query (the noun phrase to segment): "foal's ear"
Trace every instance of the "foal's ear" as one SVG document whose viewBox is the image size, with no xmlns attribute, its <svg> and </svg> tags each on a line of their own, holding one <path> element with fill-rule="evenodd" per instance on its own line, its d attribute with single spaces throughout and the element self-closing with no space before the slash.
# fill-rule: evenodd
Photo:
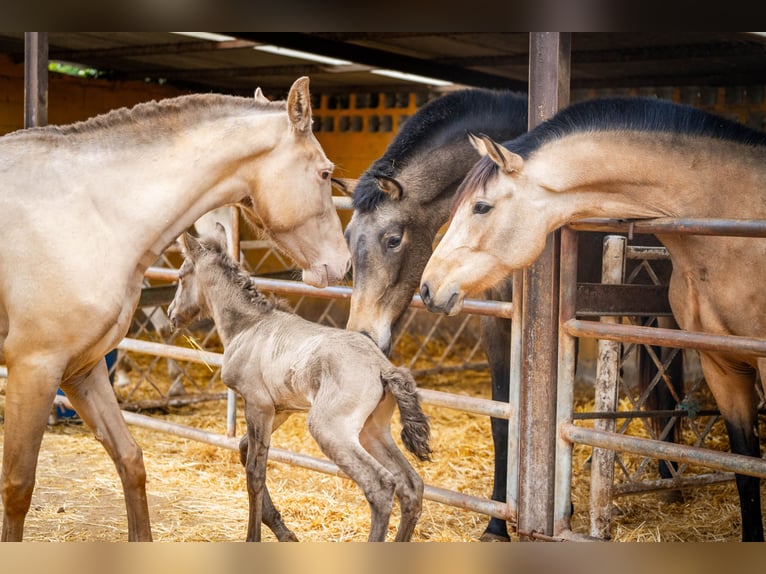
<svg viewBox="0 0 766 574">
<path fill-rule="evenodd" d="M 270 101 L 263 93 L 260 87 L 257 87 L 254 94 L 254 99 L 259 103 L 269 103 Z"/>
<path fill-rule="evenodd" d="M 227 252 L 227 236 L 226 229 L 220 221 L 215 221 L 215 231 L 214 238 L 220 249 L 223 253 Z"/>
<path fill-rule="evenodd" d="M 520 171 L 523 166 L 523 158 L 519 155 L 512 152 L 485 134 L 476 134 L 469 133 L 469 141 L 482 156 L 489 156 L 492 161 L 499 166 L 502 171 L 509 174 Z"/>
<path fill-rule="evenodd" d="M 296 80 L 290 89 L 287 100 L 287 109 L 289 118 L 292 126 L 301 133 L 310 133 L 311 129 L 311 110 L 309 88 L 309 78 L 305 76 Z"/>
<path fill-rule="evenodd" d="M 193 236 L 187 232 L 184 232 L 182 242 L 185 254 L 188 257 L 194 262 L 204 250 L 198 239 Z"/>
<path fill-rule="evenodd" d="M 393 200 L 400 200 L 403 195 L 403 189 L 400 183 L 396 179 L 385 176 L 376 176 L 378 188 L 389 196 Z"/>
<path fill-rule="evenodd" d="M 358 183 L 359 179 L 345 178 L 331 178 L 331 183 L 334 188 L 349 197 L 352 197 Z"/>
</svg>

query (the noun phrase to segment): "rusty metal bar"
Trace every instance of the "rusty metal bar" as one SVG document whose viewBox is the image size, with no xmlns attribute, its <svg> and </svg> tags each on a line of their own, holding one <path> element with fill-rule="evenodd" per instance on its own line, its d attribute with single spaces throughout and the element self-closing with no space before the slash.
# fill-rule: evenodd
<svg viewBox="0 0 766 574">
<path fill-rule="evenodd" d="M 610 531 L 614 485 L 615 451 L 598 448 L 594 448 L 592 454 L 590 497 L 590 535 L 598 538 L 607 539 Z M 618 387 L 621 347 L 621 342 L 601 339 L 598 343 L 598 355 L 595 386 L 595 411 L 616 411 L 618 407 Z M 602 263 L 602 283 L 611 284 L 620 284 L 624 282 L 625 268 L 625 252 L 627 241 L 625 236 L 609 235 L 604 238 L 604 245 Z M 601 431 L 614 433 L 616 426 L 615 419 L 599 419 L 594 421 L 594 428 Z M 614 316 L 605 316 L 600 319 L 602 324 L 618 324 L 622 319 Z"/>
<path fill-rule="evenodd" d="M 558 359 L 559 285 L 559 253 L 560 231 L 548 236 L 544 250 L 533 265 L 523 270 L 522 325 L 514 324 L 514 329 L 522 328 L 521 379 L 521 392 L 519 430 L 519 531 L 538 532 L 548 536 L 552 535 L 555 498 L 556 390 Z M 571 35 L 567 33 L 549 32 L 530 33 L 529 102 L 529 129 L 533 128 L 552 116 L 569 101 Z M 519 301 L 519 294 L 514 292 L 514 300 Z"/>
<path fill-rule="evenodd" d="M 559 431 L 566 439 L 576 443 L 623 451 L 650 457 L 665 459 L 704 466 L 717 470 L 766 478 L 766 459 L 724 452 L 715 451 L 705 448 L 669 443 L 662 441 L 606 432 L 577 426 L 572 423 L 568 423 L 561 426 Z"/>
<path fill-rule="evenodd" d="M 251 278 L 254 285 L 262 290 L 276 293 L 302 295 L 325 298 L 346 300 L 351 298 L 352 288 L 343 286 L 332 286 L 320 289 L 297 281 L 264 278 L 255 276 Z M 509 318 L 513 316 L 513 302 L 481 300 L 477 299 L 465 299 L 464 304 L 464 312 L 477 315 L 494 316 Z M 159 267 L 149 267 L 144 276 L 150 279 L 169 281 L 178 281 L 178 270 Z M 425 307 L 419 295 L 414 295 L 411 302 L 410 307 L 424 309 Z"/>
<path fill-rule="evenodd" d="M 43 126 L 48 124 L 48 32 L 24 32 L 25 43 L 24 74 L 25 81 L 24 86 L 24 128 Z"/>
<path fill-rule="evenodd" d="M 766 221 L 760 220 L 722 219 L 712 218 L 708 219 L 682 218 L 660 218 L 641 220 L 624 220 L 593 218 L 580 220 L 569 224 L 571 228 L 580 231 L 591 231 L 658 234 L 664 233 L 725 236 L 760 237 L 766 237 Z"/>
<path fill-rule="evenodd" d="M 735 477 L 734 473 L 728 472 L 715 472 L 693 476 L 651 480 L 646 480 L 639 482 L 634 482 L 615 485 L 615 496 L 619 496 L 659 491 L 664 490 L 707 486 L 734 481 Z"/>
<path fill-rule="evenodd" d="M 688 348 L 716 352 L 726 352 L 747 353 L 757 356 L 766 356 L 766 339 L 727 335 L 719 335 L 671 329 L 619 324 L 607 325 L 591 321 L 570 319 L 562 325 L 572 336 L 596 338 L 600 338 L 625 342 L 649 344 L 669 347 Z"/>
</svg>

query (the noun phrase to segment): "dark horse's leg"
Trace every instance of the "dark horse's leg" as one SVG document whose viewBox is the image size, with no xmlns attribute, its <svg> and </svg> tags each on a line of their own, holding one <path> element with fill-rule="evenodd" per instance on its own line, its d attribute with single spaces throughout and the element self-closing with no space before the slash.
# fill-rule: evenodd
<svg viewBox="0 0 766 574">
<path fill-rule="evenodd" d="M 492 389 L 492 399 L 496 401 L 509 402 L 510 353 L 511 320 L 486 317 L 481 319 L 483 346 L 490 366 Z M 492 501 L 506 502 L 508 446 L 508 420 L 491 418 L 491 429 L 494 448 L 494 479 Z M 493 517 L 481 537 L 481 541 L 510 541 L 506 521 Z M 510 300 L 511 281 L 508 281 L 505 292 L 490 295 L 491 299 Z"/>
</svg>

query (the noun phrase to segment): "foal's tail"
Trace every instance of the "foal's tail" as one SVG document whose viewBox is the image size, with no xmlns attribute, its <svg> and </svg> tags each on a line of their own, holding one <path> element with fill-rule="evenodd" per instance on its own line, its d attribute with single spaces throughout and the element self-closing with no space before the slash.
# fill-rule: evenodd
<svg viewBox="0 0 766 574">
<path fill-rule="evenodd" d="M 409 371 L 403 368 L 394 367 L 381 373 L 381 380 L 384 386 L 390 390 L 398 404 L 402 426 L 401 438 L 406 448 L 422 461 L 427 461 L 431 459 L 431 449 L 429 445 L 430 427 L 428 418 L 422 410 L 420 404 L 415 381 Z"/>
</svg>

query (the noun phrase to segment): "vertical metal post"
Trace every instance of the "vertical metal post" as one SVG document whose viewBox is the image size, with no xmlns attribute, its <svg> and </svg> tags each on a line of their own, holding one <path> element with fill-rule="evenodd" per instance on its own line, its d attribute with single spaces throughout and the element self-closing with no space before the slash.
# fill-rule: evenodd
<svg viewBox="0 0 766 574">
<path fill-rule="evenodd" d="M 24 128 L 43 126 L 47 125 L 48 119 L 48 36 L 47 32 L 25 32 L 25 85 L 24 98 L 25 102 L 24 123 Z"/>
<path fill-rule="evenodd" d="M 590 496 L 590 535 L 599 538 L 609 538 L 613 492 L 615 451 L 595 447 L 592 454 Z M 618 406 L 618 383 L 621 345 L 618 341 L 598 340 L 598 359 L 596 373 L 594 411 L 599 412 L 607 412 L 616 411 Z M 602 283 L 611 284 L 619 284 L 624 282 L 627 237 L 610 235 L 604 238 L 602 277 Z M 616 421 L 612 419 L 598 419 L 593 422 L 595 430 L 615 432 Z M 618 323 L 620 318 L 612 316 L 606 316 L 599 319 L 604 323 Z"/>
<path fill-rule="evenodd" d="M 519 511 L 518 528 L 520 533 L 534 532 L 552 535 L 554 510 L 556 425 L 556 384 L 558 365 L 559 248 L 560 232 L 549 235 L 544 251 L 533 265 L 522 271 L 522 295 L 514 294 L 514 301 L 521 301 L 522 307 L 521 385 L 519 433 Z M 529 127 L 533 128 L 550 117 L 561 107 L 568 103 L 569 89 L 571 35 L 567 33 L 547 33 L 530 33 L 529 104 Z"/>
<path fill-rule="evenodd" d="M 571 513 L 572 454 L 573 444 L 557 433 L 556 438 L 554 523 L 554 536 L 571 530 Z M 557 430 L 563 423 L 571 423 L 573 419 L 574 387 L 576 368 L 576 339 L 559 326 L 559 347 L 558 378 L 556 394 L 557 407 L 556 422 Z M 575 317 L 576 307 L 578 236 L 576 232 L 565 226 L 561 231 L 561 262 L 559 312 L 559 325 Z"/>
<path fill-rule="evenodd" d="M 231 256 L 237 261 L 241 261 L 240 237 L 239 214 L 239 207 L 232 205 L 230 209 L 231 244 L 229 247 Z M 236 436 L 236 401 L 237 395 L 233 389 L 227 389 L 227 429 L 226 436 L 231 437 Z"/>
</svg>

